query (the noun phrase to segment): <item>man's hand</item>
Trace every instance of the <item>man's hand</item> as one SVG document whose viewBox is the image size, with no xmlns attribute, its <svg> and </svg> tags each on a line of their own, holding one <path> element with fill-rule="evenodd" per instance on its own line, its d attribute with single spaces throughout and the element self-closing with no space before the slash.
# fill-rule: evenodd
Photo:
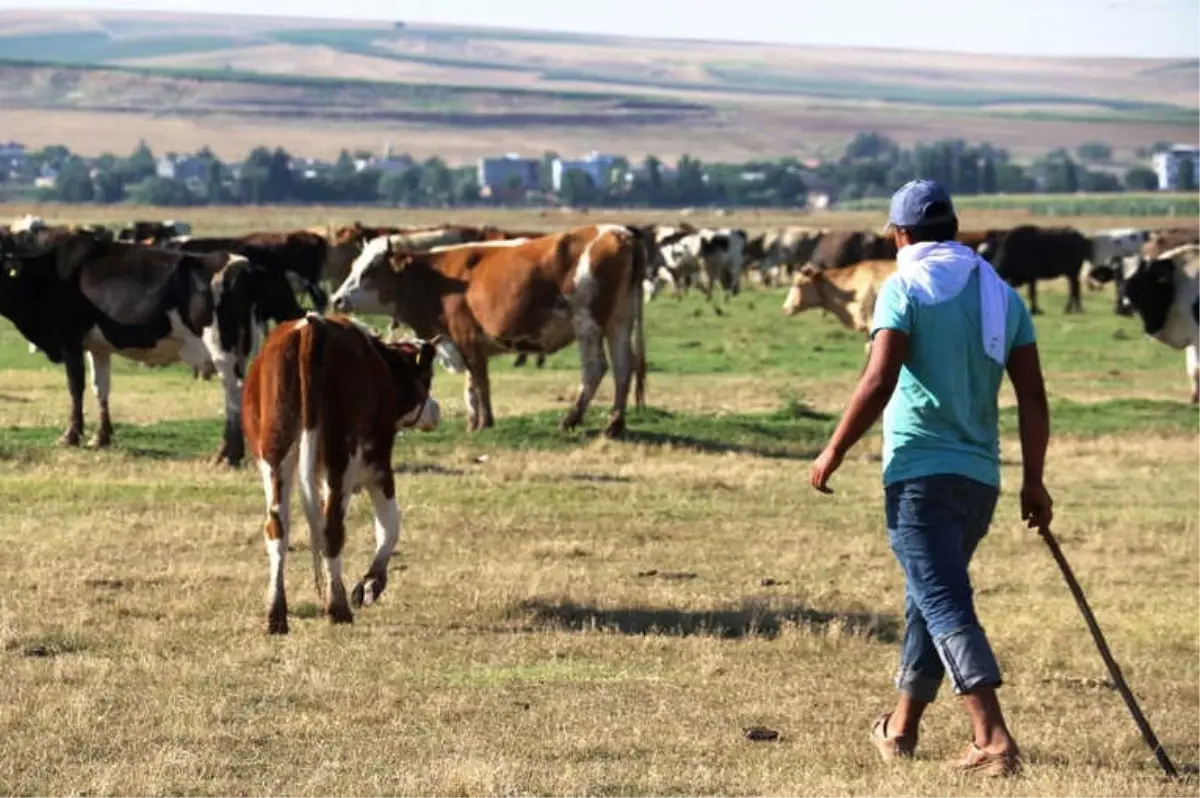
<svg viewBox="0 0 1200 798">
<path fill-rule="evenodd" d="M 1053 518 L 1053 502 L 1051 496 L 1041 482 L 1031 483 L 1026 482 L 1023 486 L 1020 493 L 1021 511 L 1022 520 L 1026 521 L 1029 528 L 1043 530 L 1048 528 Z"/>
<path fill-rule="evenodd" d="M 843 459 L 843 454 L 830 445 L 820 454 L 811 467 L 810 476 L 810 483 L 818 491 L 829 494 L 833 492 L 826 484 L 841 464 Z"/>
</svg>

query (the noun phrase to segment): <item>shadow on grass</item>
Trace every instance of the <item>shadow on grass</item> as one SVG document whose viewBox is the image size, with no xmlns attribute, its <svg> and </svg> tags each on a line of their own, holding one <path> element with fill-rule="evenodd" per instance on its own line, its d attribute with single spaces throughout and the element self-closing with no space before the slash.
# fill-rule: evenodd
<svg viewBox="0 0 1200 798">
<path fill-rule="evenodd" d="M 663 608 L 632 607 L 602 608 L 577 604 L 573 602 L 533 599 L 521 603 L 512 610 L 512 616 L 525 618 L 535 628 L 554 628 L 575 631 L 612 631 L 628 635 L 657 635 L 674 637 L 709 636 L 725 639 L 737 639 L 753 636 L 775 639 L 787 625 L 824 634 L 836 626 L 841 632 L 885 643 L 895 643 L 899 638 L 899 620 L 891 615 L 826 611 L 795 605 L 772 607 L 747 604 L 734 609 L 692 611 Z"/>
</svg>

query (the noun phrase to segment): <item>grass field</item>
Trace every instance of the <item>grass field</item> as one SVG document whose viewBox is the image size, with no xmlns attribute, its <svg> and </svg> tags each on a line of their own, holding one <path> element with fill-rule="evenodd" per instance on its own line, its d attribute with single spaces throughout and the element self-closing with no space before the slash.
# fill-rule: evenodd
<svg viewBox="0 0 1200 798">
<path fill-rule="evenodd" d="M 1010 388 L 1002 391 L 1003 496 L 973 571 L 979 610 L 1006 675 L 1001 699 L 1029 761 L 1025 777 L 1000 785 L 943 776 L 939 762 L 960 753 L 969 732 L 949 692 L 930 710 L 917 762 L 885 767 L 866 738 L 870 719 L 888 705 L 903 621 L 903 583 L 883 530 L 877 429 L 850 455 L 827 497 L 807 488 L 808 465 L 829 434 L 863 363 L 862 341 L 815 312 L 784 319 L 781 290 L 748 290 L 719 318 L 695 297 L 648 305 L 649 409 L 632 415 L 626 442 L 597 438 L 612 390 L 606 381 L 581 432 L 566 436 L 554 427 L 578 380 L 573 350 L 552 357 L 543 371 L 493 361 L 497 427 L 474 438 L 464 434 L 460 379 L 439 370 L 433 385 L 448 417 L 439 431 L 400 438 L 395 461 L 404 526 L 387 593 L 346 627 L 332 628 L 316 609 L 303 524 L 296 527 L 288 573 L 293 633 L 284 640 L 265 636 L 261 482 L 253 469 L 219 470 L 205 463 L 222 429 L 220 390 L 177 366 L 150 370 L 115 362 L 112 403 L 117 443 L 109 452 L 55 449 L 67 409 L 63 375 L 0 321 L 0 579 L 7 585 L 0 606 L 0 792 L 7 794 L 588 794 L 1196 795 L 1200 704 L 1200 529 L 1197 522 L 1197 411 L 1188 405 L 1182 354 L 1145 339 L 1134 321 L 1112 315 L 1110 295 L 1086 294 L 1084 315 L 1061 315 L 1063 294 L 1048 286 L 1047 314 L 1035 318 L 1053 409 L 1047 480 L 1056 502 L 1055 529 L 1133 689 L 1185 779 L 1164 784 L 1104 669 L 1072 600 L 1044 546 L 1017 519 L 1020 455 Z M 209 210 L 187 217 L 201 234 L 326 221 L 322 209 Z M 367 500 L 352 502 L 346 576 L 366 567 L 372 544 Z M 497 225 L 558 227 L 576 219 L 492 213 Z M 761 723 L 781 732 L 777 742 L 749 743 L 741 729 Z M 724 223 L 775 225 L 774 217 L 734 217 Z M 1077 219 L 1080 227 L 1108 226 L 1113 220 Z M 876 218 L 837 216 L 840 225 Z"/>
</svg>

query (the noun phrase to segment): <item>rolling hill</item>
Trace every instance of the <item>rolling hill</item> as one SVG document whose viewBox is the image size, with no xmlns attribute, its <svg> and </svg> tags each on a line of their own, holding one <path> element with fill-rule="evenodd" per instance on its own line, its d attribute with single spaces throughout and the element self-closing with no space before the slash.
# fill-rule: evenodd
<svg viewBox="0 0 1200 798">
<path fill-rule="evenodd" d="M 238 157 L 257 144 L 280 144 L 302 154 L 329 156 L 342 147 L 378 148 L 386 139 L 417 156 L 439 154 L 456 161 L 504 151 L 569 153 L 600 149 L 639 157 L 650 152 L 671 158 L 686 152 L 711 160 L 833 152 L 859 130 L 876 130 L 904 143 L 946 137 L 987 140 L 1025 156 L 1096 140 L 1112 143 L 1121 158 L 1158 140 L 1193 140 L 1200 117 L 1196 93 L 1200 61 L 1023 58 L 884 50 L 669 40 L 426 25 L 157 13 L 0 11 L 0 139 L 14 138 L 32 146 L 59 142 L 83 151 L 128 150 L 143 136 L 157 149 L 189 150 L 207 144 L 226 157 Z"/>
</svg>

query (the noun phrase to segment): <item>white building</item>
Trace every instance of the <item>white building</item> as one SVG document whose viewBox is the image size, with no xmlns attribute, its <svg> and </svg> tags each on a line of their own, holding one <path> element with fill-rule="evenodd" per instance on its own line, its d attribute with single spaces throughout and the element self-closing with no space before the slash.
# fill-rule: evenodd
<svg viewBox="0 0 1200 798">
<path fill-rule="evenodd" d="M 0 167 L 9 168 L 19 168 L 24 161 L 26 156 L 26 149 L 24 145 L 14 141 L 4 142 L 0 141 Z"/>
<path fill-rule="evenodd" d="M 481 188 L 490 190 L 493 195 L 509 188 L 510 184 L 519 180 L 521 191 L 537 189 L 539 185 L 540 159 L 524 158 L 514 153 L 510 153 L 500 158 L 479 158 L 477 164 L 477 181 Z"/>
<path fill-rule="evenodd" d="M 566 174 L 572 169 L 580 171 L 588 176 L 594 187 L 602 188 L 608 185 L 610 173 L 616 160 L 615 156 L 601 154 L 596 151 L 591 151 L 581 160 L 569 161 L 557 157 L 552 163 L 551 185 L 554 192 L 560 192 L 565 182 Z"/>
<path fill-rule="evenodd" d="M 1158 190 L 1179 190 L 1181 173 L 1181 168 L 1189 163 L 1192 173 L 1191 186 L 1200 186 L 1200 147 L 1192 145 L 1173 145 L 1170 150 L 1153 154 L 1151 159 L 1152 167 L 1158 178 Z"/>
</svg>

